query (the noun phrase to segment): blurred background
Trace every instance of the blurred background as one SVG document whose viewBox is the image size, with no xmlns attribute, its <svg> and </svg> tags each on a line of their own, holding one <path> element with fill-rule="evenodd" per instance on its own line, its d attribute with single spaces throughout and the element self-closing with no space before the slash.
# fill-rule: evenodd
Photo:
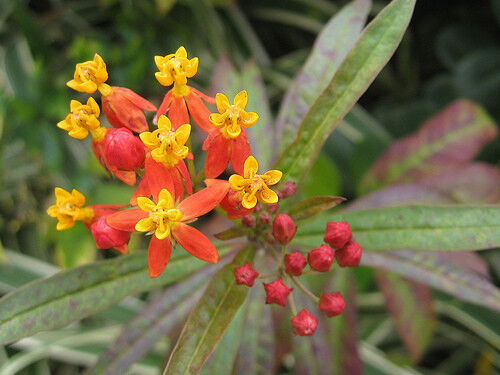
<svg viewBox="0 0 500 375">
<path fill-rule="evenodd" d="M 166 91 L 155 79 L 153 56 L 171 53 L 183 44 L 190 55 L 200 57 L 200 68 L 192 83 L 196 87 L 214 94 L 214 88 L 223 88 L 227 75 L 242 72 L 242 76 L 264 85 L 269 108 L 248 107 L 270 118 L 275 118 L 286 89 L 308 55 L 318 33 L 335 12 L 349 1 L 339 0 L 81 0 L 5 0 L 0 2 L 0 241 L 6 250 L 61 267 L 69 267 L 91 261 L 96 257 L 115 256 L 110 252 L 96 252 L 92 238 L 83 226 L 78 225 L 69 231 L 56 233 L 54 220 L 44 213 L 53 198 L 53 186 L 74 187 L 89 197 L 91 204 L 127 202 L 133 189 L 109 180 L 91 152 L 90 141 L 73 140 L 55 125 L 69 112 L 69 100 L 84 98 L 64 85 L 72 77 L 75 64 L 92 58 L 97 51 L 106 61 L 112 85 L 128 87 L 158 105 Z M 408 30 L 397 52 L 359 102 L 364 115 L 377 124 L 378 134 L 377 142 L 365 138 L 363 142 L 356 142 L 357 132 L 339 128 L 328 141 L 312 174 L 325 183 L 311 183 L 305 188 L 307 195 L 331 194 L 354 198 L 359 180 L 376 158 L 395 140 L 413 132 L 427 119 L 457 98 L 468 98 L 482 105 L 496 121 L 500 123 L 500 0 L 474 0 L 437 1 L 419 0 Z M 484 148 L 478 159 L 498 165 L 500 158 L 500 142 L 498 138 Z M 26 281 L 22 274 L 8 275 L 12 286 L 3 286 L 2 293 Z M 500 258 L 490 256 L 490 273 L 497 283 Z M 370 18 L 379 12 L 389 1 L 374 0 Z M 219 69 L 218 76 L 213 74 L 219 64 L 233 64 L 231 72 Z"/>
</svg>

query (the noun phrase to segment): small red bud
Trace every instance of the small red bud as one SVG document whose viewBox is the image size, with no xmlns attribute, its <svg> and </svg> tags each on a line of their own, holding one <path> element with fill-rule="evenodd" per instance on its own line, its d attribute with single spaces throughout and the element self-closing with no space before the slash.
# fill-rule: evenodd
<svg viewBox="0 0 500 375">
<path fill-rule="evenodd" d="M 246 285 L 250 287 L 254 285 L 254 280 L 258 277 L 259 273 L 254 269 L 250 262 L 246 262 L 244 265 L 235 268 L 234 271 L 236 282 L 239 285 Z"/>
<path fill-rule="evenodd" d="M 275 239 L 282 244 L 288 244 L 294 237 L 296 233 L 297 228 L 292 218 L 289 215 L 281 213 L 283 214 L 278 214 L 275 218 L 273 222 L 273 234 Z"/>
<path fill-rule="evenodd" d="M 310 265 L 311 269 L 321 272 L 328 272 L 335 256 L 335 252 L 332 248 L 327 245 L 321 245 L 321 246 L 313 250 L 308 253 L 308 261 Z"/>
<path fill-rule="evenodd" d="M 125 128 L 120 128 L 118 129 L 110 129 L 106 135 L 104 149 L 105 157 L 108 164 L 115 167 L 120 170 L 131 171 L 143 167 L 145 156 L 145 149 L 143 144 L 138 137 L 134 136 L 132 132 Z"/>
<path fill-rule="evenodd" d="M 291 318 L 292 325 L 293 331 L 296 335 L 303 336 L 308 336 L 313 335 L 317 327 L 318 323 L 318 319 L 306 309 L 304 309 L 295 316 Z"/>
<path fill-rule="evenodd" d="M 262 225 L 268 225 L 271 221 L 272 218 L 270 214 L 266 212 L 264 212 L 260 215 L 259 220 Z"/>
<path fill-rule="evenodd" d="M 255 207 L 254 206 L 254 211 L 255 213 L 259 213 L 262 209 L 262 204 L 259 202 L 258 201 Z"/>
<path fill-rule="evenodd" d="M 346 243 L 352 239 L 352 232 L 348 222 L 328 222 L 326 228 L 326 233 L 325 231 L 324 241 L 328 243 L 332 247 L 336 249 L 342 248 Z"/>
<path fill-rule="evenodd" d="M 256 223 L 256 219 L 255 216 L 251 215 L 245 215 L 241 220 L 244 226 L 249 227 L 254 227 Z"/>
<path fill-rule="evenodd" d="M 95 240 L 96 244 L 99 249 L 103 249 L 114 248 L 123 253 L 127 253 L 127 245 L 130 239 L 130 232 L 118 230 L 111 227 L 107 224 L 106 220 L 106 216 L 101 216 L 98 220 L 93 223 L 90 227 L 91 232 Z"/>
<path fill-rule="evenodd" d="M 278 203 L 267 204 L 267 211 L 271 213 L 275 213 L 279 210 L 280 206 L 280 204 Z"/>
<path fill-rule="evenodd" d="M 270 283 L 263 283 L 266 293 L 266 304 L 277 304 L 285 307 L 287 297 L 295 288 L 288 288 L 282 281 L 281 276 L 279 278 Z"/>
<path fill-rule="evenodd" d="M 335 292 L 330 294 L 324 293 L 320 296 L 319 309 L 325 313 L 328 317 L 332 317 L 340 315 L 346 306 L 343 296 L 339 292 Z"/>
<path fill-rule="evenodd" d="M 362 249 L 360 245 L 353 241 L 350 241 L 342 248 L 336 251 L 336 257 L 338 264 L 342 267 L 355 267 L 359 266 L 362 253 Z"/>
<path fill-rule="evenodd" d="M 286 182 L 281 190 L 281 193 L 283 198 L 287 198 L 294 195 L 296 193 L 297 189 L 296 185 L 294 183 L 290 182 Z"/>
<path fill-rule="evenodd" d="M 306 266 L 307 262 L 305 258 L 300 252 L 297 251 L 286 255 L 284 260 L 285 266 L 285 271 L 289 274 L 295 276 L 300 276 L 302 273 L 304 267 Z"/>
</svg>

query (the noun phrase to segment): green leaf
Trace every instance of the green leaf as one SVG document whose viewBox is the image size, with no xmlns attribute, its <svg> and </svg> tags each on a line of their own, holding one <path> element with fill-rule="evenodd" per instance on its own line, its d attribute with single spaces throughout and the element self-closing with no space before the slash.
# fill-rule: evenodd
<svg viewBox="0 0 500 375">
<path fill-rule="evenodd" d="M 377 283 L 385 298 L 387 309 L 394 320 L 398 331 L 403 341 L 411 356 L 414 363 L 418 362 L 421 358 L 429 344 L 433 336 L 436 323 L 435 316 L 432 304 L 432 297 L 430 289 L 424 285 L 406 281 L 396 274 L 392 273 L 377 271 L 376 276 Z"/>
<path fill-rule="evenodd" d="M 221 232 L 214 234 L 214 237 L 220 240 L 225 241 L 241 237 L 246 235 L 248 232 L 245 228 L 239 225 L 235 225 Z"/>
<path fill-rule="evenodd" d="M 500 291 L 486 278 L 468 270 L 457 266 L 445 259 L 434 256 L 434 254 L 424 253 L 416 253 L 408 251 L 397 251 L 380 253 L 374 252 L 367 252 L 363 254 L 361 264 L 382 270 L 392 272 L 411 280 L 425 284 L 452 295 L 463 300 L 488 307 L 495 310 L 500 311 Z"/>
<path fill-rule="evenodd" d="M 234 274 L 234 267 L 239 266 L 248 261 L 252 261 L 255 255 L 255 250 L 253 246 L 249 246 L 238 254 L 232 264 L 227 265 L 213 277 L 199 303 L 191 313 L 188 319 L 166 366 L 164 375 L 173 374 L 197 374 L 223 335 L 247 296 L 249 288 L 243 285 L 237 285 Z"/>
<path fill-rule="evenodd" d="M 311 248 L 321 243 L 324 235 L 326 221 L 348 221 L 353 231 L 355 240 L 367 251 L 375 251 L 398 250 L 402 249 L 428 251 L 477 250 L 500 247 L 500 205 L 478 206 L 435 206 L 416 206 L 390 207 L 358 211 L 345 212 L 327 216 L 323 216 L 299 227 L 293 243 Z"/>
<path fill-rule="evenodd" d="M 32 282 L 7 295 L 0 300 L 0 344 L 9 343 L 41 331 L 62 327 L 74 321 L 84 318 L 115 304 L 128 295 L 139 293 L 163 285 L 169 284 L 188 276 L 207 264 L 185 253 L 171 260 L 167 271 L 157 278 L 149 278 L 146 253 L 139 253 L 86 265 L 63 271 L 53 276 Z M 225 253 L 228 249 L 220 248 L 219 253 Z"/>
<path fill-rule="evenodd" d="M 371 7 L 371 0 L 357 0 L 348 4 L 340 11 L 326 24 L 316 40 L 312 51 L 303 67 L 294 79 L 288 90 L 282 103 L 276 124 L 279 136 L 279 152 L 285 150 L 294 140 L 300 124 L 308 110 L 321 93 L 325 89 L 342 62 L 360 35 Z"/>
<path fill-rule="evenodd" d="M 198 286 L 215 272 L 215 267 L 206 267 L 187 280 L 179 283 L 169 288 L 150 303 L 144 307 L 140 313 L 122 329 L 121 333 L 99 358 L 96 364 L 88 371 L 87 375 L 94 374 L 113 374 L 124 373 L 137 361 L 150 351 L 156 342 L 166 335 L 175 325 L 181 323 L 203 292 Z"/>
<path fill-rule="evenodd" d="M 306 199 L 296 204 L 292 207 L 288 213 L 293 220 L 296 221 L 307 219 L 319 213 L 334 207 L 339 204 L 346 200 L 342 197 L 326 196 L 319 196 Z"/>
<path fill-rule="evenodd" d="M 372 167 L 363 178 L 360 188 L 362 195 L 384 186 L 398 182 L 411 182 L 429 176 L 435 176 L 472 159 L 483 147 L 487 143 L 496 137 L 497 131 L 494 122 L 482 108 L 474 103 L 461 98 L 430 119 L 415 133 L 394 143 L 388 150 Z"/>
<path fill-rule="evenodd" d="M 341 65 L 327 87 L 314 103 L 307 113 L 302 122 L 295 141 L 287 148 L 277 163 L 276 168 L 284 172 L 283 182 L 290 180 L 298 182 L 302 179 L 313 164 L 325 140 L 368 87 L 393 54 L 401 39 L 407 27 L 413 11 L 415 0 L 394 0 L 367 26 L 360 38 Z"/>
<path fill-rule="evenodd" d="M 339 194 L 342 190 L 341 174 L 333 158 L 329 157 L 326 153 L 320 153 L 314 164 L 308 172 L 308 178 L 302 182 L 301 191 L 304 196 L 333 195 Z"/>
</svg>

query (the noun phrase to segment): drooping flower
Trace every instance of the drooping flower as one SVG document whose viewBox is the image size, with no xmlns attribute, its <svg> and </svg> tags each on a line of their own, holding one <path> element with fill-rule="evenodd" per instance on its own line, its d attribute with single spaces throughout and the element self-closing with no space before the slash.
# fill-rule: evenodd
<svg viewBox="0 0 500 375">
<path fill-rule="evenodd" d="M 234 173 L 228 180 L 232 190 L 239 193 L 238 200 L 233 197 L 233 201 L 238 203 L 241 202 L 241 206 L 247 210 L 251 210 L 257 205 L 258 201 L 269 204 L 278 202 L 278 195 L 267 186 L 276 185 L 280 180 L 283 172 L 276 170 L 271 170 L 261 175 L 257 174 L 258 170 L 258 162 L 253 156 L 249 156 L 244 163 L 244 171 L 243 176 Z M 237 211 L 237 206 L 233 208 Z M 246 211 L 245 215 L 249 213 Z"/>
<path fill-rule="evenodd" d="M 161 189 L 165 188 L 173 193 L 175 200 L 182 198 L 186 189 L 188 194 L 192 194 L 192 186 L 190 176 L 183 159 L 189 158 L 192 159 L 192 155 L 189 150 L 185 145 L 190 135 L 191 127 L 189 124 L 184 124 L 175 130 L 172 127 L 171 122 L 167 116 L 162 115 L 159 119 L 158 124 L 158 128 L 152 132 L 144 132 L 139 135 L 144 144 L 150 151 L 146 158 L 144 175 L 139 186 L 131 200 L 131 204 L 135 206 L 135 198 L 139 196 L 153 196 L 156 200 Z"/>
<path fill-rule="evenodd" d="M 161 85 L 166 86 L 175 85 L 166 94 L 153 121 L 156 124 L 160 116 L 168 114 L 174 128 L 189 122 L 189 116 L 190 114 L 194 121 L 204 132 L 209 132 L 211 128 L 208 119 L 210 112 L 202 100 L 208 103 L 215 103 L 214 99 L 187 85 L 187 78 L 193 77 L 197 72 L 199 60 L 196 57 L 188 60 L 186 49 L 182 46 L 173 54 L 168 54 L 165 56 L 155 56 L 154 60 L 159 72 L 155 72 L 155 77 Z"/>
<path fill-rule="evenodd" d="M 151 103 L 129 89 L 121 87 L 112 87 L 105 83 L 108 78 L 105 61 L 96 53 L 93 60 L 77 64 L 75 70 L 73 80 L 67 82 L 67 86 L 77 91 L 91 94 L 98 90 L 100 91 L 102 98 L 102 109 L 106 117 L 111 125 L 116 128 L 125 127 L 137 133 L 148 130 L 148 126 L 145 118 L 144 111 L 156 111 L 156 107 Z"/>
<path fill-rule="evenodd" d="M 196 229 L 186 224 L 210 211 L 219 204 L 229 188 L 227 181 L 212 181 L 207 187 L 183 200 L 176 205 L 170 192 L 164 188 L 159 192 L 157 203 L 145 197 L 137 197 L 137 203 L 139 207 L 126 210 L 108 216 L 107 223 L 112 227 L 120 230 L 153 233 L 150 241 L 148 253 L 148 263 L 151 277 L 156 277 L 160 275 L 167 265 L 170 258 L 172 238 L 189 253 L 202 260 L 214 263 L 218 262 L 218 254 L 216 248 L 206 236 Z"/>
<path fill-rule="evenodd" d="M 205 165 L 205 175 L 210 178 L 214 178 L 220 175 L 226 168 L 230 161 L 234 171 L 239 174 L 243 174 L 245 160 L 251 155 L 251 151 L 246 132 L 244 128 L 248 128 L 256 123 L 259 117 L 257 113 L 245 111 L 248 99 L 247 93 L 244 89 L 235 96 L 233 105 L 230 104 L 228 98 L 219 92 L 216 96 L 216 101 L 218 112 L 210 114 L 209 121 L 213 127 L 203 145 L 203 150 L 207 150 L 207 155 Z"/>
<path fill-rule="evenodd" d="M 106 223 L 102 221 L 106 216 L 116 212 L 124 206 L 122 205 L 96 205 L 84 207 L 86 201 L 85 196 L 74 188 L 71 193 L 61 188 L 57 187 L 55 189 L 56 204 L 49 207 L 47 210 L 48 215 L 58 219 L 56 229 L 60 231 L 72 228 L 77 221 L 82 221 L 85 226 L 90 230 L 96 242 L 97 248 L 114 248 L 123 253 L 127 253 L 127 245 L 130 237 L 130 233 L 119 231 L 109 227 Z"/>
<path fill-rule="evenodd" d="M 313 335 L 317 327 L 318 323 L 318 319 L 306 309 L 303 309 L 295 316 L 291 318 L 292 325 L 293 331 L 296 335 L 303 336 L 308 336 Z"/>
</svg>

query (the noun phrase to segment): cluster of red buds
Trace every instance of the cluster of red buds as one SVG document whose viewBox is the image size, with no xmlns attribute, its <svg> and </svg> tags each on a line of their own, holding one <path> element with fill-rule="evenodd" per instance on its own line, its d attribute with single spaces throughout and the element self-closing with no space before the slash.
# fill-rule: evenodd
<svg viewBox="0 0 500 375">
<path fill-rule="evenodd" d="M 292 218 L 284 213 L 279 213 L 274 218 L 272 228 L 272 234 L 274 238 L 274 242 L 282 245 L 282 257 L 279 270 L 269 277 L 279 276 L 274 280 L 263 284 L 266 294 L 266 304 L 276 304 L 284 307 L 288 298 L 290 303 L 293 316 L 291 320 L 293 331 L 296 335 L 303 336 L 313 335 L 318 325 L 318 319 L 306 308 L 297 313 L 292 293 L 296 289 L 286 285 L 284 279 L 289 283 L 294 283 L 298 289 L 317 304 L 319 309 L 328 317 L 340 316 L 346 305 L 343 297 L 339 292 L 323 293 L 319 298 L 297 279 L 306 272 L 329 272 L 335 259 L 341 267 L 358 267 L 361 257 L 362 251 L 360 246 L 352 240 L 352 232 L 347 222 L 331 222 L 327 223 L 324 239 L 326 243 L 308 252 L 307 258 L 300 251 L 286 252 L 287 246 L 295 236 L 297 228 Z M 237 284 L 251 287 L 259 276 L 259 272 L 254 269 L 252 263 L 248 262 L 234 270 Z M 248 222 L 255 226 L 255 219 L 250 221 L 249 216 L 245 216 L 242 221 L 246 226 Z M 294 193 L 296 189 L 290 184 L 285 188 Z M 303 271 L 308 264 L 311 271 Z M 281 190 L 281 196 L 285 196 Z"/>
</svg>

